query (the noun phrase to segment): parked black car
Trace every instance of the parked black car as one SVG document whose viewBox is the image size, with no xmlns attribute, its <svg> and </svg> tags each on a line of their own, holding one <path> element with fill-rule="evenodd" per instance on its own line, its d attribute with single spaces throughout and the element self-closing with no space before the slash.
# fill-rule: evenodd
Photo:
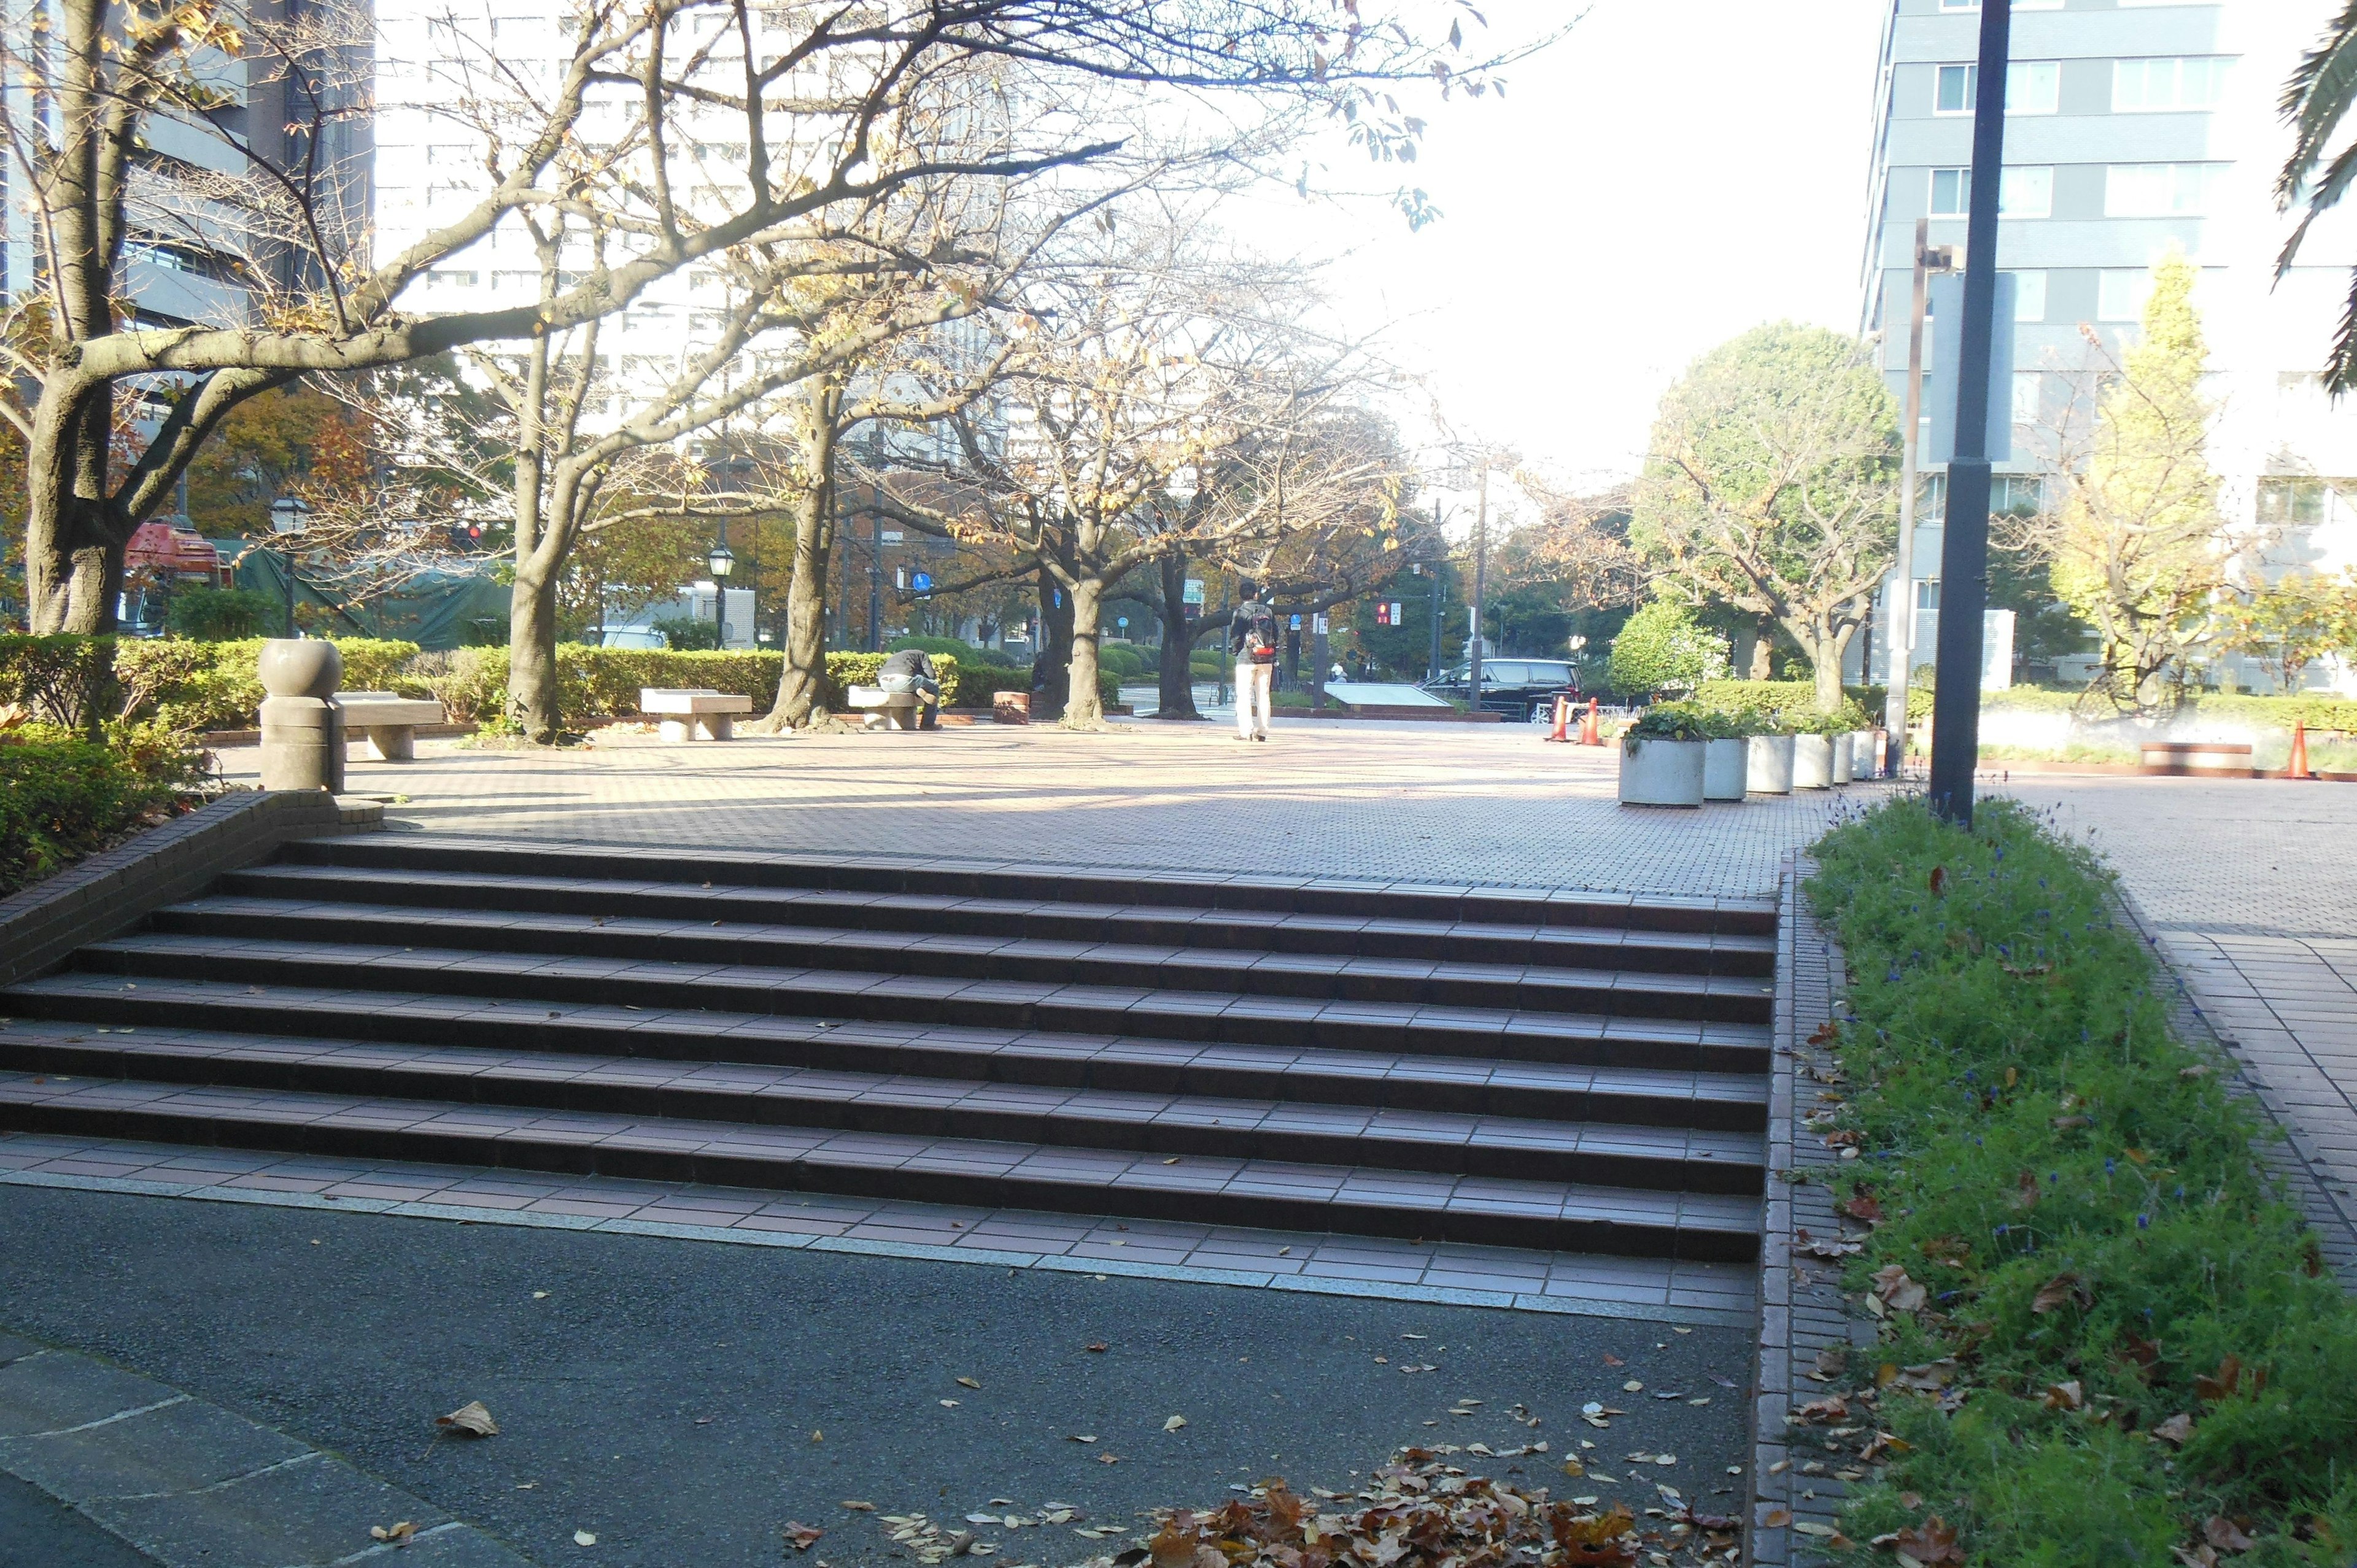
<svg viewBox="0 0 2357 1568">
<path fill-rule="evenodd" d="M 1566 697 L 1576 703 L 1583 700 L 1576 671 L 1568 661 L 1500 657 L 1483 660 L 1480 709 L 1526 721 L 1543 714 L 1551 719 L 1556 697 Z M 1422 683 L 1422 690 L 1458 703 L 1470 703 L 1470 665 L 1461 663 L 1435 679 Z"/>
</svg>

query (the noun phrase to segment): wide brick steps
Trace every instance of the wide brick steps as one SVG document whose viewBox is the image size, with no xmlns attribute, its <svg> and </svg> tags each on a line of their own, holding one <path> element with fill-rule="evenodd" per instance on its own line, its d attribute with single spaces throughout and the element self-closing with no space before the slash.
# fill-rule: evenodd
<svg viewBox="0 0 2357 1568">
<path fill-rule="evenodd" d="M 812 926 L 839 930 L 1126 944 L 1387 959 L 1767 977 L 1774 969 L 1773 934 L 1534 923 L 1549 910 L 1600 917 L 1606 910 L 1592 903 L 1541 905 L 1510 922 L 969 897 L 960 895 L 627 881 L 506 872 L 280 864 L 233 873 L 222 879 L 220 892 L 294 903 L 343 903 L 566 914 L 591 903 L 609 916 L 641 919 Z"/>
<path fill-rule="evenodd" d="M 1006 1207 L 1725 1261 L 1753 1256 L 1762 1187 L 1774 912 L 1763 904 L 1247 878 L 1161 880 L 1103 873 L 540 846 L 388 836 L 306 843 L 0 996 L 0 1126 Z"/>
</svg>

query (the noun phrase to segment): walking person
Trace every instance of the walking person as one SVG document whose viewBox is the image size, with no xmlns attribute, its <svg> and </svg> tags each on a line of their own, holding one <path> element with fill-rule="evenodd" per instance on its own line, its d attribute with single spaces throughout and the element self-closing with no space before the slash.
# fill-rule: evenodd
<svg viewBox="0 0 2357 1568">
<path fill-rule="evenodd" d="M 1235 656 L 1236 714 L 1240 740 L 1266 742 L 1271 719 L 1273 682 L 1278 657 L 1279 634 L 1274 611 L 1256 598 L 1248 598 L 1237 610 L 1231 635 L 1232 650 Z"/>
</svg>

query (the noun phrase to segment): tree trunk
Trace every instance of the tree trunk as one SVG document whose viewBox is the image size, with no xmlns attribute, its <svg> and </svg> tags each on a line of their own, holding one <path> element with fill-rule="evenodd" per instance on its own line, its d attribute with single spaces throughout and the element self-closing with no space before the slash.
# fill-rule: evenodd
<svg viewBox="0 0 2357 1568">
<path fill-rule="evenodd" d="M 1073 605 L 1071 596 L 1062 591 L 1052 571 L 1043 563 L 1038 571 L 1038 597 L 1040 625 L 1040 647 L 1033 666 L 1031 715 L 1034 720 L 1060 720 L 1070 702 L 1070 667 L 1073 630 Z"/>
<path fill-rule="evenodd" d="M 1763 625 L 1752 646 L 1749 678 L 1755 681 L 1769 681 L 1773 679 L 1773 625 Z"/>
<path fill-rule="evenodd" d="M 1201 716 L 1192 698 L 1191 659 L 1194 644 L 1193 627 L 1189 621 L 1184 602 L 1186 559 L 1183 549 L 1174 549 L 1159 559 L 1162 628 L 1158 676 L 1157 718 L 1168 720 L 1199 720 Z"/>
<path fill-rule="evenodd" d="M 800 434 L 807 483 L 796 510 L 793 566 L 788 590 L 783 669 L 776 699 L 761 727 L 770 730 L 802 729 L 830 722 L 825 702 L 825 623 L 836 508 L 835 445 L 840 426 L 842 385 L 828 378 L 814 379 Z"/>
<path fill-rule="evenodd" d="M 536 745 L 555 745 L 562 732 L 562 717 L 556 670 L 557 606 L 554 575 L 538 569 L 529 561 L 520 564 L 511 593 L 507 715 L 527 741 Z"/>
<path fill-rule="evenodd" d="M 1097 731 L 1105 727 L 1099 678 L 1100 624 L 1103 583 L 1093 576 L 1084 576 L 1068 592 L 1071 618 L 1068 696 L 1061 722 L 1065 728 Z"/>
<path fill-rule="evenodd" d="M 1844 700 L 1842 664 L 1851 632 L 1818 627 L 1794 629 L 1794 634 L 1813 669 L 1814 690 L 1814 705 L 1820 714 L 1832 714 L 1840 710 Z"/>
<path fill-rule="evenodd" d="M 27 448 L 27 510 L 25 566 L 27 620 L 33 633 L 96 635 L 114 631 L 124 568 L 124 545 L 109 542 L 99 523 L 107 468 L 107 432 L 101 415 L 108 403 L 105 390 L 77 402 L 55 382 L 45 391 L 35 411 L 34 431 Z"/>
</svg>

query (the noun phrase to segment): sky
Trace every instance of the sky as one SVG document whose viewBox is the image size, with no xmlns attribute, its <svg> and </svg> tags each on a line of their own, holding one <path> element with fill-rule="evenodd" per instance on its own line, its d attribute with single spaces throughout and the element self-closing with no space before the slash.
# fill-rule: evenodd
<svg viewBox="0 0 2357 1568">
<path fill-rule="evenodd" d="M 1287 192 L 1247 199 L 1254 242 L 1327 258 L 1337 315 L 1358 332 L 1383 326 L 1388 358 L 1425 376 L 1457 434 L 1510 446 L 1531 467 L 1587 489 L 1635 472 L 1658 395 L 1703 350 L 1759 323 L 1787 317 L 1855 331 L 1872 97 L 1883 0 L 1596 0 L 1565 38 L 1509 71 L 1506 97 L 1434 104 L 1420 160 L 1406 175 L 1444 213 L 1418 232 L 1375 200 L 1307 205 Z M 1499 0 L 1482 6 L 1494 39 L 1533 37 L 1578 13 L 1563 0 Z M 1370 182 L 1363 155 L 1335 149 L 1331 179 Z"/>
</svg>

